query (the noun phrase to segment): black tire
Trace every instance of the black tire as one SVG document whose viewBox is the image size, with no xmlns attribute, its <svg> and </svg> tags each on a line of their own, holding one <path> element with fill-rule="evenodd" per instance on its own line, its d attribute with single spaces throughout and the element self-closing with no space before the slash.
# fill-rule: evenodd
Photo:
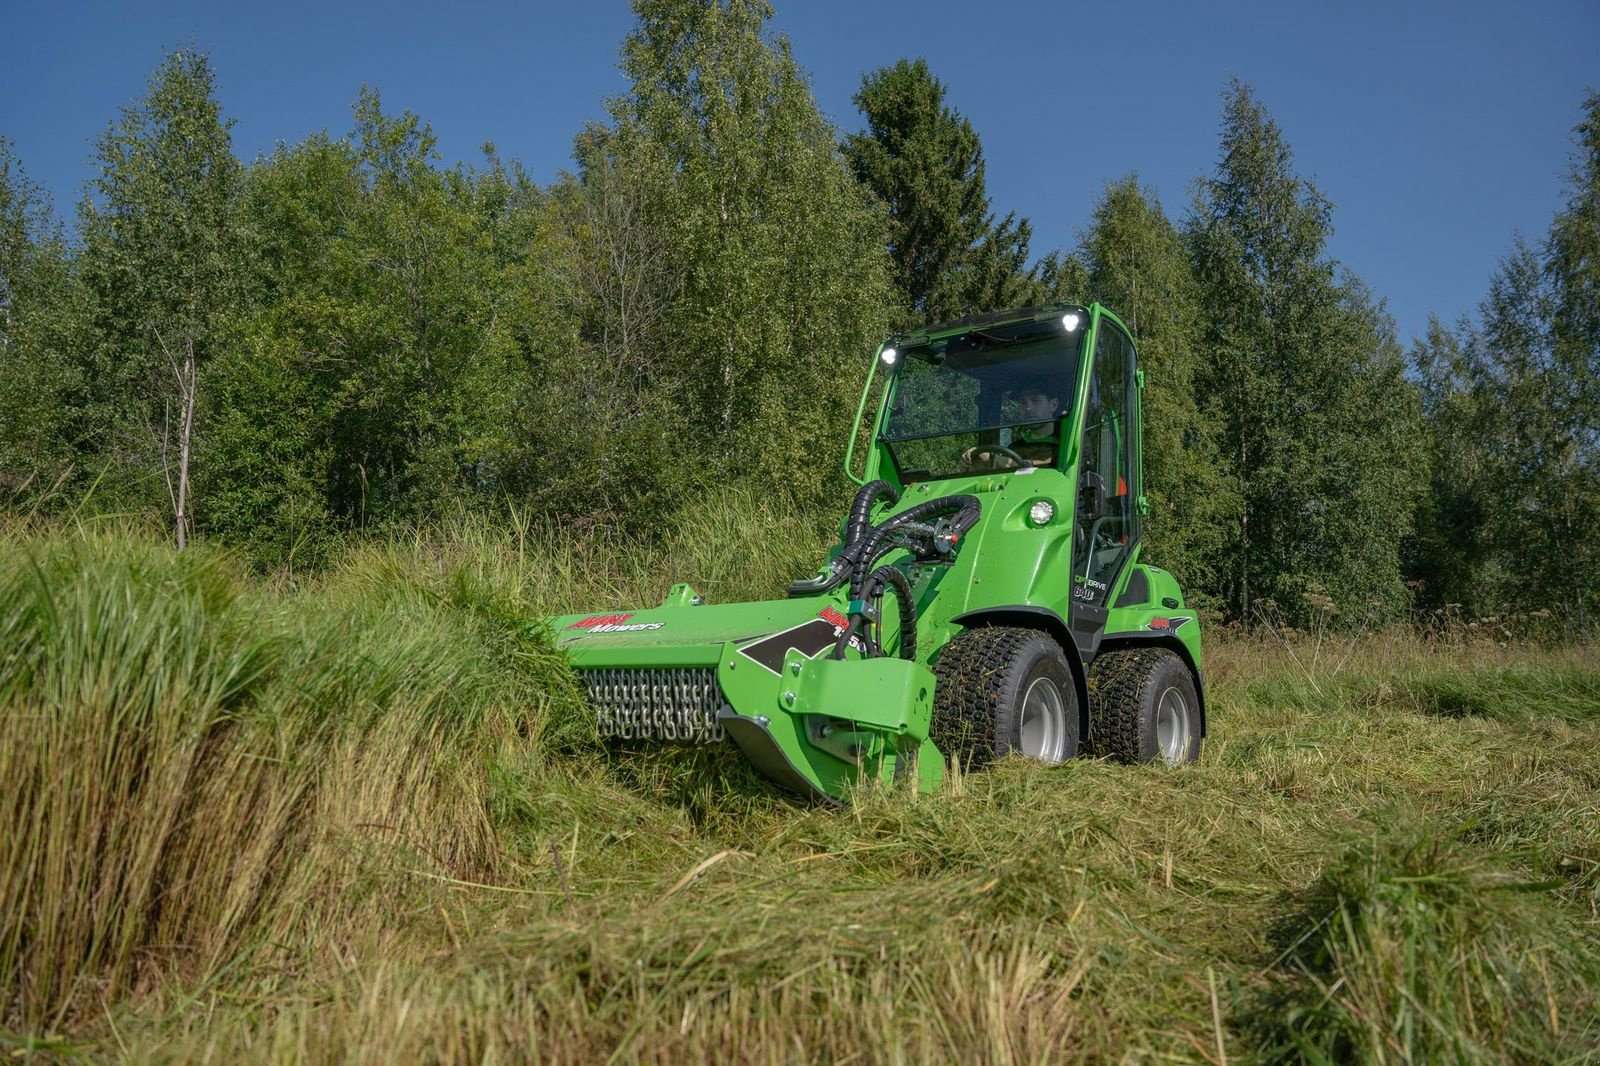
<svg viewBox="0 0 1600 1066">
<path fill-rule="evenodd" d="M 1127 764 L 1161 759 L 1172 766 L 1196 762 L 1202 745 L 1200 707 L 1193 677 L 1183 659 L 1168 649 L 1153 648 L 1108 652 L 1095 659 L 1088 672 L 1090 736 L 1087 746 L 1096 756 L 1109 756 Z"/>
<path fill-rule="evenodd" d="M 933 665 L 936 681 L 930 736 L 955 764 L 968 769 L 982 767 L 993 759 L 1016 753 L 1054 763 L 1075 757 L 1079 743 L 1079 708 L 1070 665 L 1060 646 L 1046 633 L 1023 628 L 987 627 L 966 631 L 948 642 Z"/>
</svg>

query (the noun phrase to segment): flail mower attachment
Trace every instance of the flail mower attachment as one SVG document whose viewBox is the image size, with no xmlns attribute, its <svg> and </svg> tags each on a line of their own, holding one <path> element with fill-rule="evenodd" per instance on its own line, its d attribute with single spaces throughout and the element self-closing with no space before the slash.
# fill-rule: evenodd
<svg viewBox="0 0 1600 1066">
<path fill-rule="evenodd" d="M 658 608 L 551 619 L 555 640 L 571 656 L 596 711 L 601 736 L 675 744 L 713 744 L 729 738 L 764 776 L 803 796 L 834 802 L 852 787 L 868 782 L 914 781 L 922 791 L 936 789 L 944 774 L 944 758 L 929 738 L 935 680 L 930 668 L 917 660 L 917 617 L 912 584 L 903 567 L 948 568 L 958 556 L 962 537 L 978 520 L 981 508 L 975 496 L 957 495 L 924 500 L 872 525 L 869 517 L 874 505 L 899 499 L 894 489 L 880 480 L 861 489 L 847 522 L 844 542 L 815 578 L 793 583 L 788 600 L 709 605 L 686 585 L 676 585 Z M 889 555 L 899 555 L 899 566 L 880 565 Z"/>
</svg>

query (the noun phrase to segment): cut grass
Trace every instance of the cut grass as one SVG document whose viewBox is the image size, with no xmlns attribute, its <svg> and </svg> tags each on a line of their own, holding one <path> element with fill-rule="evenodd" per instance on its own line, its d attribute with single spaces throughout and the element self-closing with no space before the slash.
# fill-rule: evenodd
<svg viewBox="0 0 1600 1066">
<path fill-rule="evenodd" d="M 1592 1058 L 1600 1036 L 1599 668 L 1590 650 L 1427 644 L 1401 633 L 1315 645 L 1233 640 L 1208 648 L 1209 738 L 1200 764 L 1177 771 L 1082 760 L 1054 768 L 1007 761 L 927 797 L 873 790 L 842 812 L 797 806 L 727 752 L 626 752 L 596 745 L 574 682 L 529 617 L 657 602 L 675 579 L 718 599 L 764 595 L 816 564 L 821 544 L 750 501 L 733 502 L 651 549 L 464 522 L 401 542 L 362 547 L 311 587 L 274 587 L 214 551 L 174 555 L 132 531 L 19 532 L 0 561 L 0 756 L 8 834 L 0 843 L 0 1000 L 15 1038 L 143 1061 L 236 1057 L 291 1060 L 594 1061 L 1038 1060 L 1104 1058 L 1546 1061 Z"/>
</svg>

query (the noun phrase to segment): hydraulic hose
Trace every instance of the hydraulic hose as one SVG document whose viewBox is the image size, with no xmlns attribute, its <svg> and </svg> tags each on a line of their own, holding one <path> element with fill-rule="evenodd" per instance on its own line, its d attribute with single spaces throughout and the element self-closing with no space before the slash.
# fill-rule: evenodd
<svg viewBox="0 0 1600 1066">
<path fill-rule="evenodd" d="M 845 543 L 846 547 L 854 543 L 869 526 L 871 510 L 879 498 L 886 498 L 891 506 L 899 501 L 900 494 L 893 486 L 884 480 L 879 479 L 867 483 L 859 490 L 854 499 L 847 524 Z"/>
<path fill-rule="evenodd" d="M 899 493 L 887 482 L 875 479 L 858 490 L 846 521 L 844 545 L 822 573 L 812 578 L 791 582 L 788 591 L 791 596 L 817 595 L 837 587 L 848 575 L 851 604 L 859 605 L 836 642 L 834 656 L 842 659 L 852 639 L 861 634 L 869 657 L 881 656 L 882 650 L 871 633 L 866 605 L 879 600 L 885 588 L 894 588 L 899 613 L 901 657 L 911 660 L 916 650 L 916 611 L 910 583 L 898 568 L 876 564 L 893 550 L 907 546 L 906 537 L 927 538 L 926 546 L 913 539 L 911 549 L 919 558 L 952 553 L 961 537 L 975 525 L 981 514 L 981 504 L 974 495 L 955 495 L 924 501 L 873 526 L 869 525 L 871 512 L 880 499 L 887 499 L 891 506 L 900 501 Z M 930 520 L 949 518 L 940 525 L 931 525 Z"/>
<path fill-rule="evenodd" d="M 903 574 L 893 566 L 875 567 L 879 560 L 904 544 L 894 538 L 896 533 L 915 531 L 929 538 L 929 551 L 953 551 L 961 536 L 975 525 L 981 514 L 980 500 L 970 495 L 957 495 L 926 501 L 861 532 L 834 561 L 832 588 L 847 566 L 851 577 L 850 600 L 862 608 L 880 596 L 885 585 L 894 587 L 900 610 L 902 655 L 909 659 L 915 652 L 915 607 L 909 583 Z M 865 635 L 868 656 L 882 655 L 868 631 L 869 620 L 864 608 L 852 612 L 848 624 L 835 645 L 834 656 L 841 659 L 852 638 L 859 634 Z M 952 515 L 941 530 L 928 524 L 929 519 L 941 518 Z M 948 538 L 948 549 L 940 548 L 936 540 L 941 536 Z"/>
<path fill-rule="evenodd" d="M 890 538 L 900 528 L 916 523 L 924 523 L 929 519 L 953 515 L 947 527 L 952 544 L 975 525 L 981 513 L 981 505 L 976 497 L 968 494 L 937 498 L 918 504 L 869 529 L 839 557 L 841 561 L 850 556 L 850 599 L 859 599 L 866 577 L 881 557 L 898 546 Z"/>
<path fill-rule="evenodd" d="M 878 479 L 864 485 L 855 496 L 847 519 L 844 542 L 840 555 L 830 562 L 828 570 L 814 578 L 796 580 L 790 583 L 788 590 L 790 596 L 813 595 L 828 591 L 837 586 L 850 572 L 850 551 L 869 527 L 871 510 L 880 499 L 887 499 L 890 505 L 897 503 L 900 497 L 898 491 L 886 481 Z"/>
<path fill-rule="evenodd" d="M 897 567 L 885 566 L 877 569 L 869 576 L 865 588 L 865 602 L 878 602 L 886 586 L 894 589 L 898 606 L 899 624 L 899 656 L 909 661 L 914 660 L 916 651 L 916 609 L 909 580 Z M 843 652 L 851 637 L 860 631 L 864 637 L 869 658 L 883 655 L 882 649 L 863 615 L 857 615 L 842 635 L 835 648 L 835 658 L 843 658 Z"/>
<path fill-rule="evenodd" d="M 886 584 L 894 589 L 899 610 L 899 646 L 900 656 L 909 661 L 915 659 L 917 643 L 916 618 L 916 609 L 910 582 L 903 572 L 897 568 L 889 566 L 878 568 L 869 579 L 869 588 L 873 589 L 874 598 L 880 595 Z"/>
</svg>

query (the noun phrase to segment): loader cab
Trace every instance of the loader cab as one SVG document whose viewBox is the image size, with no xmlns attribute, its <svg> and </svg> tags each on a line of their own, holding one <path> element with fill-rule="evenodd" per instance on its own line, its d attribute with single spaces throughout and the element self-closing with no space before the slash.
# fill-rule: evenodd
<svg viewBox="0 0 1600 1066">
<path fill-rule="evenodd" d="M 878 358 L 887 375 L 887 390 L 877 438 L 884 475 L 901 485 L 1048 466 L 1060 469 L 1065 455 L 1066 428 L 1071 425 L 1088 314 L 1075 308 L 1021 321 L 989 323 L 977 321 L 964 330 L 920 336 L 885 348 Z"/>
<path fill-rule="evenodd" d="M 863 395 L 860 425 L 875 380 L 881 390 L 872 445 L 861 474 L 856 479 L 884 478 L 902 490 L 925 482 L 928 493 L 983 490 L 1004 479 L 1051 470 L 1060 475 L 1033 478 L 1028 491 L 1053 495 L 1065 523 L 1052 526 L 1071 541 L 1053 550 L 1033 537 L 1006 550 L 1015 559 L 1036 555 L 1038 564 L 1003 593 L 1000 580 L 986 580 L 982 591 L 1027 609 L 1044 608 L 1064 620 L 1084 662 L 1092 660 L 1103 636 L 1119 583 L 1135 560 L 1144 509 L 1140 455 L 1140 374 L 1130 333 L 1109 309 L 1096 305 L 1052 305 L 972 318 L 888 342 Z M 1041 404 L 1052 416 L 1041 420 Z"/>
</svg>

